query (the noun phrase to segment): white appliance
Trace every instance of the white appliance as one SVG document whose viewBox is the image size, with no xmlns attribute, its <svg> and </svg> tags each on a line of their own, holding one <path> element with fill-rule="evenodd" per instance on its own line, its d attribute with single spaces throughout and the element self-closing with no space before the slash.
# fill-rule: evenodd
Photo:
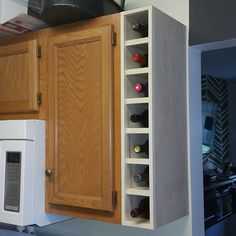
<svg viewBox="0 0 236 236">
<path fill-rule="evenodd" d="M 62 216 L 45 213 L 45 142 L 45 121 L 39 120 L 7 120 L 5 121 L 0 121 L 0 222 L 19 226 L 23 226 L 35 224 L 41 226 L 56 222 L 66 218 Z"/>
</svg>

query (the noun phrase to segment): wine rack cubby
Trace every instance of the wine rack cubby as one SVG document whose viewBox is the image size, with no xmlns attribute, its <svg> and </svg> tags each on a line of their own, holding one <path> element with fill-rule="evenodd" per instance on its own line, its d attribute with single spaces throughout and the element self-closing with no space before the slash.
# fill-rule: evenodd
<svg viewBox="0 0 236 236">
<path fill-rule="evenodd" d="M 138 98 L 140 101 L 139 102 L 140 104 L 143 100 L 143 104 L 145 101 L 145 99 L 140 99 L 141 98 L 148 97 L 148 88 L 147 91 L 145 93 L 141 92 L 137 93 L 134 88 L 136 84 L 143 84 L 148 86 L 148 74 L 141 74 L 137 75 L 131 75 L 127 76 L 127 78 L 125 82 L 126 84 L 126 93 L 125 97 L 127 98 L 126 103 L 131 103 L 132 105 L 135 101 L 136 103 Z M 132 100 L 132 98 L 135 98 L 135 100 Z"/>
<path fill-rule="evenodd" d="M 121 123 L 122 183 L 122 224 L 125 225 L 149 229 L 153 229 L 188 214 L 188 202 L 187 145 L 187 98 L 186 65 L 186 30 L 184 26 L 152 6 L 149 6 L 124 12 L 121 15 Z M 146 57 L 148 63 L 144 66 L 134 61 L 132 55 L 136 53 Z M 132 217 L 131 210 L 138 208 L 140 204 L 145 206 L 137 217 Z M 132 28 L 139 23 L 146 30 L 143 34 Z M 142 114 L 141 121 L 135 122 L 131 118 L 133 114 L 138 115 Z M 144 180 L 138 183 L 139 179 L 141 174 Z M 145 145 L 144 150 L 140 151 L 141 145 Z"/>
<path fill-rule="evenodd" d="M 128 147 L 127 153 L 130 155 L 126 158 L 137 159 L 147 159 L 149 158 L 148 153 L 149 155 L 149 144 L 147 148 L 148 149 L 147 152 L 139 152 L 135 151 L 135 147 L 138 145 L 143 145 L 147 142 L 149 138 L 147 134 L 129 134 L 128 137 L 128 144 L 130 144 L 126 147 Z"/>
<path fill-rule="evenodd" d="M 141 123 L 143 122 L 135 122 L 131 120 L 132 115 L 135 116 L 133 115 L 143 116 L 143 114 L 149 114 L 148 113 L 148 103 L 142 103 L 136 104 L 136 103 L 134 104 L 127 104 L 127 127 L 130 128 L 148 128 L 148 121 L 143 124 Z M 147 116 L 145 115 L 144 116 L 145 121 L 146 121 L 145 117 Z"/>
<path fill-rule="evenodd" d="M 128 200 L 130 201 L 127 201 L 126 209 L 130 212 L 131 212 L 133 208 L 134 209 L 138 207 L 141 200 L 145 198 L 148 198 L 149 202 L 150 201 L 148 196 L 142 196 L 138 195 L 136 196 L 128 195 Z M 134 221 L 136 225 L 137 224 L 140 224 L 147 225 L 148 220 L 143 217 L 140 217 L 134 218 L 130 216 L 132 215 L 128 214 L 126 216 L 126 221 Z M 150 212 L 147 213 L 150 215 Z M 150 202 L 149 203 L 150 205 Z"/>
<path fill-rule="evenodd" d="M 137 44 L 133 45 L 134 44 L 127 45 L 126 50 L 126 68 L 129 69 L 140 68 L 144 67 L 148 67 L 148 65 L 144 66 L 141 66 L 140 64 L 133 61 L 132 60 L 132 56 L 137 53 L 143 57 L 148 54 L 148 43 L 144 42 L 146 43 Z M 146 39 L 145 41 L 147 41 Z"/>
</svg>

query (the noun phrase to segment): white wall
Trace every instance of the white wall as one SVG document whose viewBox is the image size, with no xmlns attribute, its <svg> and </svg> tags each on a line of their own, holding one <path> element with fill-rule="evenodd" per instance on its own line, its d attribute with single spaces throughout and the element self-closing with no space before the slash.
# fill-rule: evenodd
<svg viewBox="0 0 236 236">
<path fill-rule="evenodd" d="M 189 0 L 142 0 L 126 0 L 126 3 L 125 8 L 128 9 L 148 5 L 152 5 L 156 7 L 167 14 L 174 18 L 183 24 L 187 26 L 189 26 Z"/>
<path fill-rule="evenodd" d="M 196 49 L 190 48 L 189 51 L 189 125 L 190 131 L 189 167 L 190 174 L 189 178 L 190 184 L 190 191 L 189 195 L 190 199 L 190 207 L 191 211 L 190 218 L 191 224 L 192 236 L 204 236 L 204 217 L 203 184 L 203 166 L 201 149 L 202 139 L 202 118 L 201 95 L 201 51 Z"/>
<path fill-rule="evenodd" d="M 9 19 L 14 17 L 20 13 L 27 13 L 27 8 L 28 0 L 0 0 L 0 23 L 3 23 L 9 20 Z"/>
</svg>

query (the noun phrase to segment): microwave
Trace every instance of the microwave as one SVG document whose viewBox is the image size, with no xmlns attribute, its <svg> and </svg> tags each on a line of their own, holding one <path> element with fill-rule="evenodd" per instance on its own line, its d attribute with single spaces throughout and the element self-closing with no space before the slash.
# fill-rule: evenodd
<svg viewBox="0 0 236 236">
<path fill-rule="evenodd" d="M 0 121 L 0 222 L 20 226 L 25 226 L 34 224 L 41 226 L 67 219 L 63 216 L 45 213 L 45 142 L 45 121 L 41 120 L 6 120 L 4 121 Z"/>
</svg>

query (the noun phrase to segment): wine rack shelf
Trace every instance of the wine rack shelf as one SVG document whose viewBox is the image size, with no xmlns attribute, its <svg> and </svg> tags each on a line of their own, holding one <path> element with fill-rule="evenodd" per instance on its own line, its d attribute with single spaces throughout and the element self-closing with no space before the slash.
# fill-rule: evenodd
<svg viewBox="0 0 236 236">
<path fill-rule="evenodd" d="M 149 134 L 149 128 L 126 128 L 126 133 L 129 134 Z"/>
<path fill-rule="evenodd" d="M 144 104 L 147 103 L 145 104 L 149 103 L 149 99 L 147 98 L 128 98 L 130 99 L 126 99 L 126 104 Z"/>
<path fill-rule="evenodd" d="M 135 39 L 126 41 L 125 44 L 127 46 L 132 46 L 139 45 L 148 44 L 150 41 L 150 39 L 146 37 L 146 38 Z"/>
<path fill-rule="evenodd" d="M 121 13 L 121 121 L 122 185 L 122 225 L 152 229 L 188 214 L 187 147 L 187 128 L 186 61 L 186 30 L 184 26 L 152 6 L 140 8 Z M 133 58 L 133 54 L 139 54 L 142 60 L 137 62 Z M 138 25 L 145 31 L 139 32 L 133 27 Z M 131 214 L 132 210 L 138 208 L 139 215 Z"/>
<path fill-rule="evenodd" d="M 148 196 L 146 197 L 150 196 L 150 191 L 147 189 L 141 189 L 127 188 L 126 191 L 127 195 L 131 195 L 144 196 Z"/>
<path fill-rule="evenodd" d="M 147 68 L 137 68 L 135 69 L 127 69 L 126 71 L 126 75 L 132 75 L 143 74 L 147 73 L 148 74 L 149 73 L 149 69 Z"/>
<path fill-rule="evenodd" d="M 150 163 L 149 159 L 145 159 L 141 158 L 143 159 L 139 158 L 128 158 L 126 161 L 127 164 L 133 164 L 146 165 L 150 165 Z"/>
</svg>

